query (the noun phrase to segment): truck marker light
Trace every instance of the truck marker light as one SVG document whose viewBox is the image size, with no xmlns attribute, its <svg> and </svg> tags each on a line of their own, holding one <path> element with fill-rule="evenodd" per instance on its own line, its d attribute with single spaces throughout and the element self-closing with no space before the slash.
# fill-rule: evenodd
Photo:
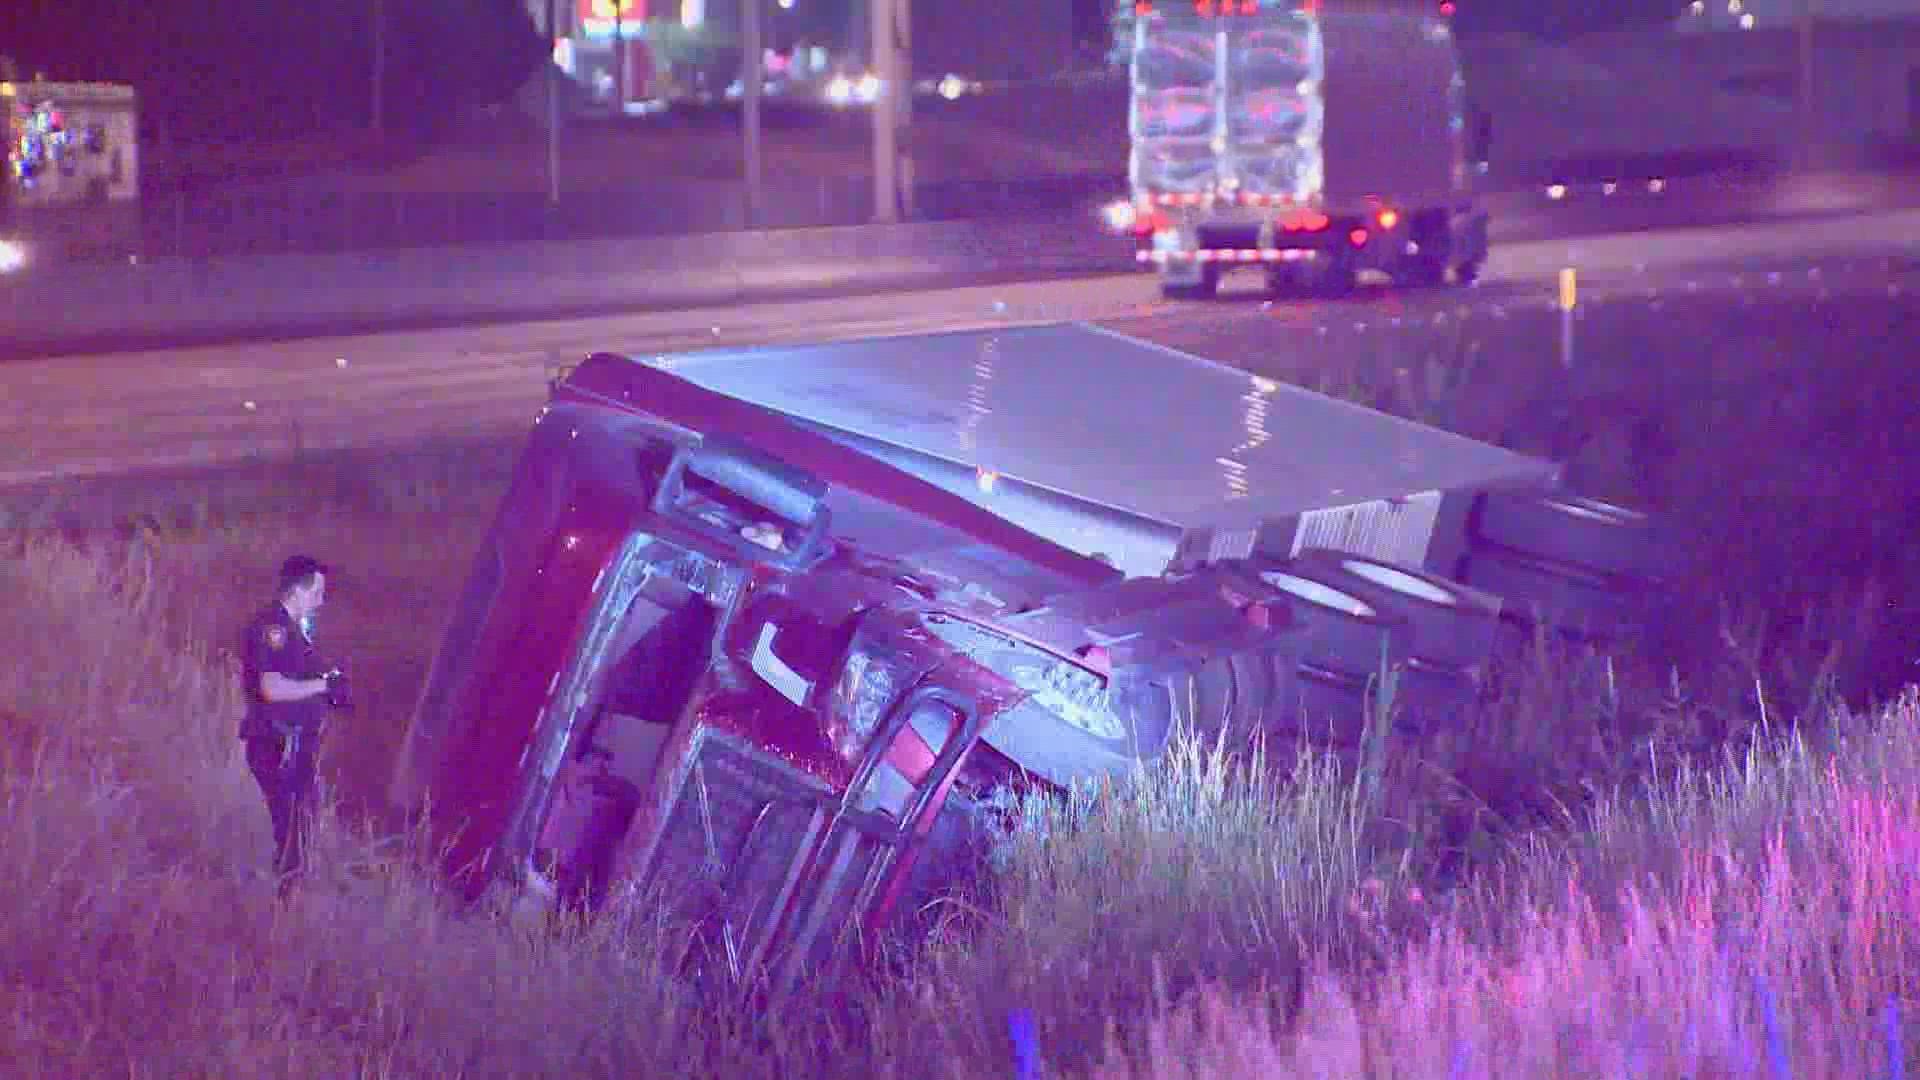
<svg viewBox="0 0 1920 1080">
<path fill-rule="evenodd" d="M 1377 216 L 1378 223 L 1383 230 L 1393 230 L 1399 222 L 1399 213 L 1392 209 L 1383 209 Z"/>
</svg>

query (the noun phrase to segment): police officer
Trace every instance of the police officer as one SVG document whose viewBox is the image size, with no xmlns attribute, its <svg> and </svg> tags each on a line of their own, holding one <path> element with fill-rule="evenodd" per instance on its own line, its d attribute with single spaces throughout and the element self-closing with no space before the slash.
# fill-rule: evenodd
<svg viewBox="0 0 1920 1080">
<path fill-rule="evenodd" d="M 330 707 L 345 703 L 341 672 L 323 661 L 314 644 L 314 618 L 324 602 L 329 568 L 310 556 L 296 555 L 286 559 L 281 568 L 275 601 L 256 614 L 247 626 L 241 654 L 248 706 L 239 734 L 246 744 L 247 762 L 267 801 L 276 844 L 275 869 L 285 885 L 302 869 L 304 837 L 316 775 L 321 732 Z"/>
</svg>

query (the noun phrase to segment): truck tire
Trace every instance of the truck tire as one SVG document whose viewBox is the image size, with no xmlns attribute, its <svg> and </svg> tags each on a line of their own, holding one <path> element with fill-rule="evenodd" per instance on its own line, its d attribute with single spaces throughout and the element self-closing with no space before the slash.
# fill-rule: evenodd
<svg viewBox="0 0 1920 1080">
<path fill-rule="evenodd" d="M 1410 626 L 1409 654 L 1435 667 L 1462 670 L 1477 669 L 1491 656 L 1499 636 L 1500 597 L 1409 566 L 1330 549 L 1309 548 L 1296 555 L 1284 568 L 1300 576 L 1333 585 L 1403 619 Z"/>
<path fill-rule="evenodd" d="M 1241 749 L 1246 741 L 1246 733 L 1237 729 L 1233 718 L 1240 694 L 1229 658 L 1221 657 L 1207 661 L 1191 674 L 1172 679 L 1170 688 L 1173 698 L 1173 713 L 1177 725 L 1208 746 L 1221 741 L 1229 751 Z"/>
<path fill-rule="evenodd" d="M 1268 567 L 1257 570 L 1259 581 L 1288 601 L 1290 614 L 1302 628 L 1300 657 L 1307 664 L 1362 678 L 1380 671 L 1383 660 L 1390 665 L 1405 662 L 1411 629 L 1400 616 L 1342 588 L 1296 574 L 1289 569 Z"/>
<path fill-rule="evenodd" d="M 1544 561 L 1609 575 L 1657 582 L 1673 576 L 1677 555 L 1646 514 L 1565 492 L 1553 494 L 1489 492 L 1482 497 L 1474 513 L 1473 534 L 1482 541 Z"/>
<path fill-rule="evenodd" d="M 1461 714 L 1476 702 L 1482 684 L 1477 678 L 1458 668 L 1433 668 L 1416 661 L 1401 671 L 1395 699 L 1396 710 L 1395 729 L 1412 733 L 1425 733 L 1448 727 L 1457 727 Z"/>
<path fill-rule="evenodd" d="M 1321 295 L 1331 297 L 1341 297 L 1352 293 L 1358 286 L 1358 271 L 1351 260 L 1336 256 L 1325 261 L 1318 271 L 1308 276 L 1312 291 Z"/>
<path fill-rule="evenodd" d="M 1369 720 L 1370 703 L 1366 680 L 1319 671 L 1304 665 L 1288 671 L 1277 687 L 1273 702 L 1274 718 L 1270 723 L 1271 743 L 1286 744 L 1303 737 L 1317 744 L 1349 749 L 1357 746 Z"/>
<path fill-rule="evenodd" d="M 1160 281 L 1160 292 L 1165 299 L 1200 300 L 1212 299 L 1217 295 L 1221 274 L 1218 266 L 1210 264 L 1202 267 L 1199 282 L 1171 282 L 1163 274 Z"/>
<path fill-rule="evenodd" d="M 1250 748 L 1255 739 L 1274 733 L 1274 724 L 1282 719 L 1278 696 L 1297 660 L 1288 647 L 1256 649 L 1210 659 L 1192 674 L 1171 680 L 1176 723 L 1210 746 L 1217 742 L 1228 752 L 1242 752 Z"/>
<path fill-rule="evenodd" d="M 1403 257 L 1393 275 L 1396 282 L 1404 287 L 1420 289 L 1440 287 L 1446 283 L 1448 267 L 1442 257 L 1424 253 Z"/>
<path fill-rule="evenodd" d="M 1529 558 L 1522 554 L 1482 546 L 1471 551 L 1463 561 L 1460 578 L 1469 585 L 1502 596 L 1507 616 L 1528 625 L 1546 624 L 1577 637 L 1599 639 L 1616 638 L 1633 632 L 1644 625 L 1651 612 L 1647 591 L 1631 579 L 1611 578 Z"/>
</svg>

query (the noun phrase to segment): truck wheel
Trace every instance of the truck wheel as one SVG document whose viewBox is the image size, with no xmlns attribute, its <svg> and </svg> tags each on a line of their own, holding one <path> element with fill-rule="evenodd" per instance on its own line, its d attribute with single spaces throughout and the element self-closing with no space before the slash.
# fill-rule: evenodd
<svg viewBox="0 0 1920 1080">
<path fill-rule="evenodd" d="M 1483 547 L 1466 556 L 1460 576 L 1468 584 L 1503 597 L 1507 614 L 1526 624 L 1548 624 L 1576 637 L 1596 639 L 1617 638 L 1645 626 L 1649 612 L 1646 594 L 1633 582 L 1607 578 Z"/>
<path fill-rule="evenodd" d="M 1191 674 L 1172 680 L 1173 711 L 1178 725 L 1208 745 L 1223 739 L 1228 750 L 1239 750 L 1245 735 L 1234 730 L 1233 714 L 1238 693 L 1230 660 L 1223 657 L 1207 661 Z"/>
<path fill-rule="evenodd" d="M 1281 740 L 1304 738 L 1320 744 L 1349 749 L 1357 746 L 1368 719 L 1369 699 L 1365 680 L 1315 670 L 1307 665 L 1288 671 L 1277 683 L 1271 707 L 1270 732 Z"/>
<path fill-rule="evenodd" d="M 1265 273 L 1266 288 L 1270 295 L 1278 298 L 1299 292 L 1303 285 L 1303 274 L 1297 266 L 1283 264 L 1269 268 Z"/>
<path fill-rule="evenodd" d="M 1282 569 L 1266 568 L 1257 573 L 1262 582 L 1288 599 L 1290 614 L 1304 627 L 1299 657 L 1308 664 L 1363 678 L 1379 671 L 1383 660 L 1392 665 L 1405 660 L 1410 629 L 1401 617 L 1347 590 Z"/>
<path fill-rule="evenodd" d="M 1672 576 L 1677 555 L 1647 514 L 1569 493 L 1533 494 L 1490 492 L 1483 496 L 1474 516 L 1473 534 L 1483 541 L 1541 560 L 1610 575 L 1657 581 Z"/>
<path fill-rule="evenodd" d="M 1474 703 L 1479 693 L 1479 681 L 1459 669 L 1436 669 L 1416 663 L 1401 671 L 1395 699 L 1395 730 L 1417 733 L 1434 731 L 1455 721 L 1463 711 Z"/>
<path fill-rule="evenodd" d="M 1442 259 L 1426 254 L 1404 257 L 1394 276 L 1399 284 L 1412 288 L 1433 288 L 1446 284 L 1447 267 Z"/>
<path fill-rule="evenodd" d="M 1328 261 L 1311 279 L 1314 291 L 1327 296 L 1344 296 L 1354 291 L 1358 283 L 1358 271 L 1350 261 L 1336 258 Z"/>
<path fill-rule="evenodd" d="M 1202 268 L 1199 280 L 1195 282 L 1175 282 L 1162 275 L 1160 289 L 1163 298 L 1170 299 L 1205 300 L 1213 298 L 1217 293 L 1220 280 L 1220 268 L 1214 265 L 1207 265 Z"/>
<path fill-rule="evenodd" d="M 1282 567 L 1292 573 L 1340 588 L 1404 619 L 1411 628 L 1410 654 L 1439 668 L 1475 669 L 1491 656 L 1498 638 L 1501 598 L 1411 567 L 1331 549 L 1308 548 Z"/>
</svg>

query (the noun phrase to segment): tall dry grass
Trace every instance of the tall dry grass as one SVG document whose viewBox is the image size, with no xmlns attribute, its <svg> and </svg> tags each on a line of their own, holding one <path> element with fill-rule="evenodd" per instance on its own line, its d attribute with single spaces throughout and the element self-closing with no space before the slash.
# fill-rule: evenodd
<svg viewBox="0 0 1920 1080">
<path fill-rule="evenodd" d="M 681 938 L 638 919 L 534 931 L 445 901 L 412 844 L 327 819 L 310 884 L 282 905 L 265 879 L 266 818 L 238 757 L 231 669 L 192 639 L 205 589 L 148 569 L 187 554 L 72 549 L 49 541 L 0 560 L 0 589 L 20 616 L 0 627 L 0 698 L 35 737 L 11 743 L 0 837 L 0 954 L 8 958 L 4 1052 L 23 1075 L 626 1075 L 971 1077 L 1014 1073 L 1017 1051 L 1037 1054 L 1055 1075 L 1218 1076 L 1272 1068 L 1326 1076 L 1766 1076 L 1780 1058 L 1799 1076 L 1866 1076 L 1884 1064 L 1890 1009 L 1911 1000 L 1919 910 L 1912 878 L 1920 815 L 1920 706 L 1910 697 L 1874 726 L 1846 725 L 1832 741 L 1759 739 L 1720 765 L 1657 765 L 1654 785 L 1606 795 L 1559 826 L 1503 834 L 1498 847 L 1443 882 L 1400 826 L 1394 785 L 1312 754 L 1264 770 L 1188 745 L 1169 768 L 1057 804 L 1029 804 L 1002 871 L 954 906 L 939 936 L 896 969 L 846 975 L 772 1014 L 740 1000 L 698 999 L 670 977 Z"/>
<path fill-rule="evenodd" d="M 1133 1062 L 1110 1063 L 1094 1075 L 1204 1078 L 1255 1075 L 1370 1077 L 1898 1077 L 1911 1071 L 1920 995 L 1920 698 L 1910 694 L 1878 719 L 1823 748 L 1798 735 L 1784 736 L 1710 770 L 1683 767 L 1639 795 L 1607 799 L 1581 829 L 1531 836 L 1513 858 L 1475 879 L 1423 933 L 1403 939 L 1393 966 L 1364 982 L 1331 974 L 1315 981 L 1297 1029 L 1276 1031 L 1266 1015 L 1210 988 L 1155 1023 L 1150 1050 Z"/>
</svg>

